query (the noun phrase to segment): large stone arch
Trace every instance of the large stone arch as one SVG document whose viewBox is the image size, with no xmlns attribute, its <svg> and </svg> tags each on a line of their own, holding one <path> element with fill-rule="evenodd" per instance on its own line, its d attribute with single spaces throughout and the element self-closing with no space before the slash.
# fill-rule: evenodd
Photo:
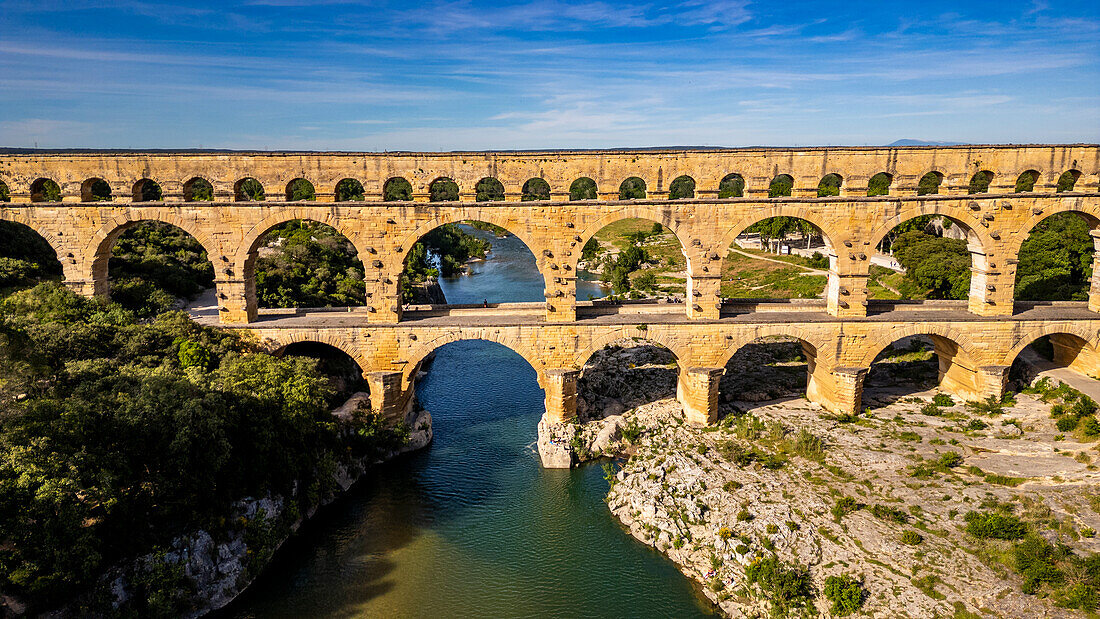
<svg viewBox="0 0 1100 619">
<path fill-rule="evenodd" d="M 717 360 L 714 367 L 725 367 L 737 352 L 747 345 L 761 338 L 777 336 L 791 337 L 813 346 L 817 354 L 816 361 L 819 366 L 830 368 L 836 364 L 834 339 L 828 334 L 819 330 L 805 328 L 802 324 L 796 323 L 778 325 L 763 325 L 755 326 L 750 330 L 734 336 L 729 336 L 721 343 L 726 347 Z"/>
<path fill-rule="evenodd" d="M 684 240 L 687 226 L 681 226 L 673 216 L 675 211 L 667 205 L 657 204 L 647 204 L 631 205 L 627 203 L 622 204 L 603 214 L 595 221 L 588 224 L 576 234 L 580 239 L 577 243 L 577 247 L 582 247 L 598 232 L 608 225 L 626 219 L 642 219 L 659 223 L 673 232 L 681 246 L 682 251 L 690 257 L 689 245 L 685 244 Z M 576 251 L 573 261 L 574 265 L 579 259 L 580 251 Z"/>
<path fill-rule="evenodd" d="M 1083 199 L 1068 197 L 1044 202 L 1044 207 L 1037 213 L 1033 210 L 1030 217 L 1024 221 L 1014 235 L 1013 257 L 1017 257 L 1020 248 L 1031 232 L 1039 223 L 1056 214 L 1068 212 L 1074 212 L 1085 216 L 1095 230 L 1100 224 L 1100 206 L 1088 206 Z"/>
<path fill-rule="evenodd" d="M 574 365 L 578 370 L 583 368 L 594 354 L 612 343 L 623 340 L 630 340 L 643 341 L 661 346 L 669 350 L 675 357 L 681 373 L 692 363 L 690 344 L 678 342 L 676 338 L 656 328 L 643 331 L 633 327 L 623 327 L 593 338 L 587 345 L 577 350 L 574 354 Z"/>
<path fill-rule="evenodd" d="M 959 207 L 943 206 L 958 201 L 936 200 L 923 200 L 914 205 L 910 204 L 892 214 L 887 213 L 883 220 L 869 231 L 863 239 L 870 241 L 869 247 L 874 248 L 897 226 L 911 219 L 928 215 L 934 215 L 946 217 L 967 228 L 969 244 L 976 242 L 983 253 L 995 244 L 978 218 L 974 215 L 981 212 Z"/>
<path fill-rule="evenodd" d="M 243 269 L 257 249 L 260 241 L 267 232 L 278 225 L 295 220 L 308 220 L 327 225 L 335 229 L 350 241 L 366 266 L 365 257 L 371 253 L 366 245 L 356 234 L 356 229 L 348 225 L 339 217 L 335 216 L 332 209 L 307 205 L 289 208 L 283 207 L 272 208 L 270 213 L 248 229 L 234 255 L 233 263 Z"/>
<path fill-rule="evenodd" d="M 519 355 L 535 370 L 539 386 L 544 388 L 544 371 L 547 367 L 542 355 L 524 342 L 521 334 L 497 327 L 486 327 L 474 333 L 450 330 L 423 342 L 417 342 L 403 357 L 407 362 L 402 371 L 403 389 L 409 389 L 414 386 L 417 371 L 424 359 L 435 350 L 447 344 L 468 340 L 481 340 L 495 343 L 504 346 Z"/>
<path fill-rule="evenodd" d="M 317 343 L 328 345 L 343 352 L 355 361 L 365 375 L 372 369 L 369 361 L 358 346 L 342 337 L 337 333 L 331 333 L 323 329 L 313 330 L 288 330 L 278 331 L 276 336 L 267 336 L 261 340 L 261 348 L 272 354 L 293 344 L 306 342 Z"/>
<path fill-rule="evenodd" d="M 845 231 L 835 229 L 819 216 L 817 212 L 809 210 L 804 206 L 781 202 L 779 203 L 764 203 L 763 208 L 756 210 L 737 219 L 726 228 L 720 237 L 719 248 L 724 252 L 734 243 L 737 237 L 749 227 L 761 221 L 775 217 L 791 217 L 805 220 L 812 224 L 822 231 L 827 246 L 835 250 L 836 243 L 848 240 Z M 724 262 L 725 256 L 723 252 L 722 258 Z"/>
<path fill-rule="evenodd" d="M 971 359 L 977 362 L 987 362 L 992 365 L 997 363 L 1000 359 L 988 359 L 989 355 L 978 348 L 968 335 L 952 326 L 928 322 L 915 324 L 899 328 L 891 327 L 884 332 L 867 337 L 858 345 L 852 343 L 851 348 L 852 352 L 847 353 L 846 365 L 869 368 L 878 355 L 890 345 L 903 338 L 923 335 L 941 337 L 952 342 Z"/>
<path fill-rule="evenodd" d="M 1010 366 L 1024 349 L 1040 338 L 1051 335 L 1064 334 L 1076 336 L 1093 346 L 1100 346 L 1100 332 L 1095 328 L 1091 328 L 1079 323 L 1064 323 L 1060 324 L 1049 324 L 1038 326 L 1018 335 L 1013 341 L 1011 347 L 1000 361 L 1000 365 Z"/>
<path fill-rule="evenodd" d="M 221 247 L 207 231 L 190 219 L 182 217 L 174 211 L 156 207 L 139 209 L 128 209 L 107 220 L 92 236 L 82 258 L 82 270 L 86 278 L 94 283 L 94 293 L 99 294 L 107 294 L 108 264 L 112 248 L 118 237 L 131 227 L 144 221 L 154 221 L 168 224 L 179 228 L 194 238 L 205 249 L 209 261 L 214 265 L 216 282 L 219 278 L 219 263 L 225 270 L 224 261 L 228 256 L 221 251 Z"/>
</svg>

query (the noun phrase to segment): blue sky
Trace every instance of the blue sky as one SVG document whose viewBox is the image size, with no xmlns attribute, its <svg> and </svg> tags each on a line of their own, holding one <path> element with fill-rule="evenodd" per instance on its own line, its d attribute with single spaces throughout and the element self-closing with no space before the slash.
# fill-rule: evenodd
<svg viewBox="0 0 1100 619">
<path fill-rule="evenodd" d="M 154 0 L 0 0 L 0 145 L 54 147 L 430 150 L 711 145 L 715 146 L 885 144 L 901 138 L 982 143 L 1100 141 L 1100 2 L 757 3 L 740 0 L 687 0 L 665 4 L 610 0 L 367 2 L 340 0 L 265 0 L 177 3 Z"/>
</svg>

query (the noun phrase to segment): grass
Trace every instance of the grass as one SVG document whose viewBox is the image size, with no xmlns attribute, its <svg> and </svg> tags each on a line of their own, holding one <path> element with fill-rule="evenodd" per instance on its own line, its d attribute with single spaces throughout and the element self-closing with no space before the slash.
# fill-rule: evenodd
<svg viewBox="0 0 1100 619">
<path fill-rule="evenodd" d="M 791 263 L 791 266 L 765 260 L 760 260 L 731 251 L 727 256 L 722 271 L 721 296 L 725 298 L 820 298 L 823 294 L 827 281 L 827 276 L 811 274 L 804 268 Z M 782 261 L 790 263 L 790 259 Z"/>
</svg>

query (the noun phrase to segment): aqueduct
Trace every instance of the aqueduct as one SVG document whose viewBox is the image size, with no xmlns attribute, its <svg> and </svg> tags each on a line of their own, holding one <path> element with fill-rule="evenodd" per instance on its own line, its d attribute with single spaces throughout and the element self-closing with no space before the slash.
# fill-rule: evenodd
<svg viewBox="0 0 1100 619">
<path fill-rule="evenodd" d="M 587 358 L 607 343 L 628 337 L 669 347 L 680 364 L 679 396 L 692 422 L 714 421 L 721 369 L 738 348 L 764 335 L 799 337 L 810 352 L 808 397 L 837 412 L 859 409 L 862 380 L 876 353 L 903 336 L 928 335 L 936 342 L 943 388 L 967 399 L 1001 395 L 1012 359 L 1035 338 L 1049 335 L 1062 362 L 1089 374 L 1100 373 L 1100 269 L 1095 268 L 1088 302 L 1015 303 L 1015 266 L 1021 245 L 1035 225 L 1054 213 L 1077 212 L 1094 225 L 1093 238 L 1100 239 L 1100 148 L 1096 145 L 1010 146 L 439 153 L 33 153 L 0 155 L 0 179 L 11 199 L 0 205 L 0 219 L 21 223 L 40 233 L 57 252 L 68 285 L 83 295 L 104 295 L 109 289 L 107 263 L 113 243 L 129 225 L 148 220 L 170 223 L 195 236 L 214 264 L 218 311 L 199 320 L 253 332 L 272 350 L 299 341 L 321 341 L 345 351 L 363 367 L 375 406 L 396 418 L 409 404 L 419 361 L 440 345 L 462 339 L 486 339 L 513 348 L 536 369 L 551 419 L 568 419 L 575 413 L 576 379 Z M 544 282 L 546 303 L 504 304 L 488 308 L 445 306 L 402 308 L 398 283 L 407 250 L 439 224 L 483 220 L 514 232 L 532 250 Z M 274 226 L 298 218 L 329 224 L 350 239 L 365 266 L 366 306 L 347 310 L 258 310 L 253 270 L 260 238 Z M 687 303 L 612 305 L 576 299 L 577 266 L 584 243 L 606 224 L 634 217 L 657 221 L 676 234 L 686 258 Z M 719 293 L 721 266 L 735 237 L 755 222 L 774 216 L 797 216 L 821 228 L 831 263 L 824 300 L 724 302 Z M 879 302 L 866 298 L 870 257 L 879 241 L 897 225 L 921 214 L 947 217 L 965 229 L 972 260 L 969 301 Z"/>
</svg>

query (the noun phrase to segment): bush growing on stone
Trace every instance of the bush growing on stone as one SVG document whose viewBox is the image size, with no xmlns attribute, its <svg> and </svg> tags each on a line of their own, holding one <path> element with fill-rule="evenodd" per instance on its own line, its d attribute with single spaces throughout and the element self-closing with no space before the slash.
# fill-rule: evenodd
<svg viewBox="0 0 1100 619">
<path fill-rule="evenodd" d="M 966 530 L 968 534 L 980 539 L 990 539 L 1013 540 L 1022 538 L 1027 532 L 1026 525 L 1013 515 L 996 512 L 984 512 L 969 511 L 964 518 L 967 523 Z"/>
<path fill-rule="evenodd" d="M 820 461 L 824 459 L 824 441 L 805 428 L 802 428 L 795 438 L 791 447 L 791 451 L 797 455 L 813 461 Z"/>
<path fill-rule="evenodd" d="M 738 521 L 743 522 L 751 521 L 753 518 L 752 514 L 746 509 L 742 509 L 737 513 L 736 517 Z"/>
<path fill-rule="evenodd" d="M 939 465 L 945 468 L 953 468 L 962 464 L 963 458 L 958 452 L 950 451 L 941 454 L 938 461 Z"/>
<path fill-rule="evenodd" d="M 941 416 L 942 412 L 939 407 L 934 402 L 926 404 L 920 409 L 921 413 L 927 416 Z"/>
<path fill-rule="evenodd" d="M 734 480 L 730 480 L 723 484 L 723 490 L 730 492 L 742 488 L 743 484 Z"/>
<path fill-rule="evenodd" d="M 732 530 L 728 527 L 723 526 L 719 530 L 718 534 L 720 539 L 724 540 L 728 540 L 732 538 L 733 534 Z"/>
<path fill-rule="evenodd" d="M 848 575 L 830 576 L 825 580 L 824 595 L 832 604 L 830 611 L 834 616 L 846 616 L 858 611 L 864 602 L 865 594 L 860 581 Z"/>
<path fill-rule="evenodd" d="M 1066 413 L 1067 408 L 1065 404 L 1059 403 L 1052 406 L 1050 411 L 1051 417 L 1056 418 Z"/>
<path fill-rule="evenodd" d="M 1081 417 L 1095 414 L 1097 411 L 1097 403 L 1087 396 L 1081 395 L 1070 409 L 1071 413 L 1078 417 Z"/>
<path fill-rule="evenodd" d="M 934 405 L 942 407 L 950 407 L 955 404 L 953 399 L 949 394 L 938 393 L 934 395 L 932 402 Z"/>
<path fill-rule="evenodd" d="M 853 497 L 842 496 L 836 499 L 836 501 L 832 509 L 832 513 L 836 521 L 840 521 L 845 516 L 859 509 L 860 506 Z"/>
<path fill-rule="evenodd" d="M 908 545 L 920 545 L 923 541 L 923 536 L 912 530 L 905 530 L 901 536 L 901 542 Z"/>
<path fill-rule="evenodd" d="M 746 569 L 745 573 L 748 584 L 758 587 L 763 596 L 771 603 L 773 616 L 788 616 L 794 611 L 805 608 L 812 600 L 814 592 L 808 572 L 792 566 L 787 566 L 774 556 L 752 562 Z"/>
<path fill-rule="evenodd" d="M 887 521 L 894 522 L 900 524 L 906 524 L 909 520 L 908 514 L 899 509 L 877 504 L 871 507 L 871 513 L 877 518 Z"/>
<path fill-rule="evenodd" d="M 778 533 L 779 528 L 778 525 L 774 524 L 775 523 L 771 523 L 767 525 L 766 530 L 768 534 L 774 534 Z"/>
<path fill-rule="evenodd" d="M 1093 416 L 1089 416 L 1082 419 L 1079 426 L 1083 435 L 1089 438 L 1100 436 L 1100 422 Z"/>
<path fill-rule="evenodd" d="M 1077 428 L 1079 420 L 1076 416 L 1070 415 L 1066 415 L 1059 418 L 1056 423 L 1057 429 L 1062 432 L 1070 432 Z"/>
</svg>

